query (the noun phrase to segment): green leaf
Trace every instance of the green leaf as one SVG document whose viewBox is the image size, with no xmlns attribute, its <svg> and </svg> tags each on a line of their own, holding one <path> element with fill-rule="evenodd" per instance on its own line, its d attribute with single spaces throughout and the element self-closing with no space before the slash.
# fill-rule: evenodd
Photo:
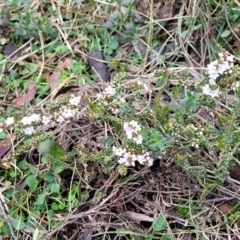
<svg viewBox="0 0 240 240">
<path fill-rule="evenodd" d="M 26 180 L 27 185 L 29 186 L 31 190 L 35 190 L 37 187 L 39 182 L 38 181 L 33 175 L 31 175 L 27 177 Z"/>
<path fill-rule="evenodd" d="M 72 204 L 71 202 L 72 207 L 77 207 L 79 204 L 79 200 L 77 199 L 73 199 Z"/>
<path fill-rule="evenodd" d="M 108 46 L 110 49 L 115 50 L 119 47 L 119 41 L 117 36 L 114 36 L 109 43 Z"/>
<path fill-rule="evenodd" d="M 17 230 L 21 230 L 25 228 L 26 224 L 22 221 L 19 219 L 12 219 L 12 221 L 11 222 L 13 227 Z"/>
<path fill-rule="evenodd" d="M 45 197 L 41 196 L 38 196 L 37 200 L 35 201 L 35 205 L 39 205 L 40 206 L 41 204 L 42 206 L 45 201 Z"/>
<path fill-rule="evenodd" d="M 7 137 L 7 135 L 3 132 L 1 132 L 0 135 L 0 139 L 6 139 Z"/>
<path fill-rule="evenodd" d="M 55 178 L 53 174 L 49 172 L 48 172 L 46 173 L 45 173 L 43 178 L 44 178 L 45 181 L 50 182 L 54 181 L 55 179 Z"/>
<path fill-rule="evenodd" d="M 122 0 L 121 5 L 122 3 L 122 6 L 126 7 L 133 2 L 131 1 L 133 0 Z"/>
<path fill-rule="evenodd" d="M 178 210 L 178 213 L 184 216 L 189 212 L 189 211 L 188 207 L 184 208 L 185 207 L 180 207 L 176 210 Z"/>
<path fill-rule="evenodd" d="M 52 184 L 50 189 L 52 193 L 59 193 L 60 189 L 60 185 L 56 183 L 54 183 Z"/>
<path fill-rule="evenodd" d="M 65 168 L 65 167 L 61 165 L 55 164 L 53 167 L 54 172 L 57 173 L 61 173 Z"/>
<path fill-rule="evenodd" d="M 37 227 L 34 231 L 33 236 L 33 240 L 37 240 L 38 238 L 39 233 L 39 229 Z"/>
<path fill-rule="evenodd" d="M 230 36 L 231 32 L 230 30 L 224 30 L 226 31 L 222 32 L 221 37 L 224 38 L 228 38 L 226 37 Z"/>
<path fill-rule="evenodd" d="M 58 208 L 59 206 L 59 210 L 63 210 L 66 206 L 64 202 L 60 202 L 62 203 L 59 203 Z"/>
<path fill-rule="evenodd" d="M 153 223 L 153 229 L 155 232 L 159 232 L 167 229 L 167 224 L 165 218 L 161 217 L 158 217 L 158 219 L 157 217 Z"/>
<path fill-rule="evenodd" d="M 43 155 L 44 154 L 49 154 L 53 157 L 57 159 L 62 159 L 65 155 L 65 153 L 62 147 L 57 143 L 52 140 L 49 139 L 39 143 L 38 149 L 39 153 Z"/>
<path fill-rule="evenodd" d="M 48 163 L 49 161 L 48 157 L 46 156 L 42 156 L 41 161 L 43 163 Z"/>
<path fill-rule="evenodd" d="M 52 202 L 51 208 L 56 211 L 56 209 L 57 211 L 59 207 L 57 203 L 55 201 L 53 204 Z"/>
</svg>

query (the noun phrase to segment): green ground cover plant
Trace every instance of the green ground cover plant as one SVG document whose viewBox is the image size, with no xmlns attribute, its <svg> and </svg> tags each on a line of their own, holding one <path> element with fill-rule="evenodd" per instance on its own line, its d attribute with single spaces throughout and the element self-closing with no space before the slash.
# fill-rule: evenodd
<svg viewBox="0 0 240 240">
<path fill-rule="evenodd" d="M 182 1 L 178 0 L 166 1 L 110 1 L 78 1 L 70 0 L 48 1 L 6 0 L 0 2 L 0 159 L 1 190 L 0 195 L 0 239 L 47 239 L 51 240 L 80 239 L 87 240 L 94 239 L 237 239 L 240 233 L 239 206 L 240 165 L 239 156 L 240 129 L 239 124 L 240 102 L 239 68 L 240 50 L 240 4 L 236 1 Z"/>
</svg>

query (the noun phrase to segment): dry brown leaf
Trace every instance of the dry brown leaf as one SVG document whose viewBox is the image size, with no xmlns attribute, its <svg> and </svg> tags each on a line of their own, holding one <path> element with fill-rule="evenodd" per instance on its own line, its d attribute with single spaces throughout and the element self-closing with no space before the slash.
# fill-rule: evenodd
<svg viewBox="0 0 240 240">
<path fill-rule="evenodd" d="M 65 68 L 70 68 L 72 64 L 72 60 L 73 61 L 71 58 L 67 57 L 68 58 L 64 58 L 61 62 L 62 67 Z"/>
<path fill-rule="evenodd" d="M 1 158 L 8 152 L 12 145 L 12 141 L 13 142 L 15 137 L 13 136 L 8 136 L 8 137 L 0 142 L 0 158 Z"/>
<path fill-rule="evenodd" d="M 57 89 L 58 85 L 58 81 L 61 75 L 61 71 L 59 70 L 55 70 L 50 76 L 49 80 L 51 91 L 51 93 L 55 91 Z"/>
<path fill-rule="evenodd" d="M 20 53 L 21 52 L 17 51 L 17 48 L 14 42 L 9 42 L 4 48 L 4 54 L 12 59 L 14 59 L 16 57 L 20 57 Z"/>
<path fill-rule="evenodd" d="M 58 87 L 59 83 L 59 79 L 61 75 L 61 69 L 64 68 L 70 68 L 70 67 L 72 63 L 72 59 L 70 58 L 64 58 L 63 60 L 59 62 L 56 68 L 52 74 L 47 78 L 47 77 L 45 78 L 49 79 L 50 86 L 51 90 L 51 93 L 55 92 L 55 91 Z"/>
<path fill-rule="evenodd" d="M 234 206 L 232 206 L 227 203 L 225 203 L 220 205 L 219 204 L 218 209 L 224 214 L 228 214 L 233 207 Z"/>
<path fill-rule="evenodd" d="M 51 73 L 50 70 L 46 69 L 44 69 L 42 74 L 44 78 L 45 76 L 46 80 L 48 80 L 49 81 Z"/>
<path fill-rule="evenodd" d="M 24 94 L 21 96 L 19 96 L 13 104 L 13 106 L 17 107 L 21 107 L 22 106 L 27 102 L 28 102 L 32 101 L 35 97 L 36 91 L 36 87 L 34 82 L 30 82 L 28 85 L 28 89 L 26 94 Z"/>
</svg>

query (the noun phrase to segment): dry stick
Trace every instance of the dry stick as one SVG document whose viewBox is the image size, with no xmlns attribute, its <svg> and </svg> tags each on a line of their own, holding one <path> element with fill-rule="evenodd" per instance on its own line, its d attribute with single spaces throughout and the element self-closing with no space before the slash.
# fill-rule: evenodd
<svg viewBox="0 0 240 240">
<path fill-rule="evenodd" d="M 15 232 L 12 225 L 8 215 L 7 215 L 3 202 L 1 196 L 0 198 L 0 209 L 2 216 L 3 214 L 4 219 L 6 222 L 9 228 L 11 235 L 14 239 L 15 240 L 17 240 L 18 239 L 16 235 L 15 236 Z"/>
<path fill-rule="evenodd" d="M 88 210 L 84 212 L 81 212 L 75 215 L 71 216 L 65 217 L 59 220 L 62 223 L 61 226 L 57 227 L 51 231 L 52 232 L 45 234 L 49 236 L 52 235 L 57 232 L 62 228 L 68 224 L 70 223 L 68 222 L 70 219 L 70 222 L 74 221 L 78 218 L 89 215 L 96 213 L 97 210 L 101 207 L 110 199 L 116 194 L 116 190 L 113 192 L 108 196 L 104 199 L 103 199 L 101 203 L 100 203 L 96 206 L 91 209 Z"/>
</svg>

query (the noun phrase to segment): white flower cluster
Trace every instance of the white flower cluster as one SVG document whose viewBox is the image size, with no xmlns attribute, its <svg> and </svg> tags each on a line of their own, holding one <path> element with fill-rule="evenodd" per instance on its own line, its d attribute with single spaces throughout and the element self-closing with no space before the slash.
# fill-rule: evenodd
<svg viewBox="0 0 240 240">
<path fill-rule="evenodd" d="M 125 122 L 123 127 L 127 136 L 127 139 L 132 139 L 135 143 L 140 144 L 142 144 L 142 141 L 143 139 L 141 135 L 139 135 L 139 131 L 141 130 L 141 126 L 135 121 L 133 120 L 129 122 Z"/>
<path fill-rule="evenodd" d="M 114 86 L 108 85 L 110 86 L 106 87 L 102 93 L 98 93 L 97 96 L 98 99 L 103 99 L 110 96 L 114 96 L 116 93 L 116 88 L 112 87 Z"/>
<path fill-rule="evenodd" d="M 207 65 L 207 70 L 209 77 L 209 82 L 211 85 L 216 84 L 216 79 L 221 75 L 225 73 L 229 73 L 233 72 L 231 70 L 233 67 L 234 56 L 230 54 L 227 52 L 223 53 L 219 53 L 219 59 L 214 61 Z"/>
<path fill-rule="evenodd" d="M 31 135 L 35 132 L 36 128 L 35 127 L 40 125 L 44 126 L 56 123 L 63 123 L 69 121 L 69 119 L 76 117 L 76 116 L 78 112 L 77 106 L 79 105 L 81 98 L 78 96 L 71 95 L 70 99 L 69 100 L 69 106 L 64 106 L 59 109 L 59 112 L 55 112 L 53 115 L 49 115 L 49 116 L 33 113 L 33 114 L 29 116 L 25 116 L 21 119 L 19 123 L 16 123 L 16 125 L 20 125 L 21 128 L 22 126 L 22 132 L 26 135 Z M 8 127 L 15 124 L 15 122 L 14 117 L 9 117 L 5 120 L 3 125 L 5 125 Z M 0 128 L 0 132 L 3 132 L 3 128 Z"/>
<path fill-rule="evenodd" d="M 146 83 L 144 83 L 138 80 L 137 83 L 138 85 L 143 86 L 144 89 L 146 93 L 152 93 L 151 84 L 150 82 Z"/>
<path fill-rule="evenodd" d="M 135 162 L 137 161 L 141 164 L 147 166 L 152 166 L 153 162 L 153 160 L 148 152 L 144 152 L 141 154 L 134 154 L 130 152 L 129 153 L 126 149 L 122 148 L 113 147 L 113 152 L 116 156 L 120 157 L 118 161 L 119 164 L 122 164 L 126 166 L 135 166 Z"/>
<path fill-rule="evenodd" d="M 120 113 L 120 108 L 121 104 L 126 102 L 125 99 L 120 96 L 121 95 L 116 96 L 117 94 L 117 90 L 111 85 L 109 85 L 109 86 L 105 88 L 103 92 L 97 94 L 97 99 L 102 101 L 99 102 L 104 105 L 107 109 L 107 110 L 111 112 L 112 114 L 117 115 Z M 114 96 L 114 99 L 110 97 Z"/>
<path fill-rule="evenodd" d="M 216 79 L 220 76 L 224 74 L 230 73 L 232 72 L 234 57 L 233 55 L 229 54 L 229 52 L 225 52 L 223 53 L 219 53 L 219 59 L 214 61 L 207 65 L 207 73 L 209 76 L 209 83 L 202 87 L 203 91 L 203 93 L 210 96 L 214 98 L 219 96 L 219 87 L 216 87 Z"/>
<path fill-rule="evenodd" d="M 148 166 L 150 166 L 153 164 L 153 160 L 148 152 L 143 151 L 142 154 L 137 154 L 131 153 L 134 151 L 128 151 L 124 148 L 121 148 L 113 147 L 113 152 L 116 156 L 120 157 L 118 161 L 119 164 L 122 164 L 126 166 L 135 166 L 135 162 L 137 161 L 141 164 Z M 132 121 L 124 123 L 123 127 L 127 137 L 127 139 L 132 140 L 137 144 L 142 144 L 143 139 L 142 135 L 139 134 L 139 131 L 141 131 L 141 127 L 136 121 L 132 120 Z"/>
</svg>

